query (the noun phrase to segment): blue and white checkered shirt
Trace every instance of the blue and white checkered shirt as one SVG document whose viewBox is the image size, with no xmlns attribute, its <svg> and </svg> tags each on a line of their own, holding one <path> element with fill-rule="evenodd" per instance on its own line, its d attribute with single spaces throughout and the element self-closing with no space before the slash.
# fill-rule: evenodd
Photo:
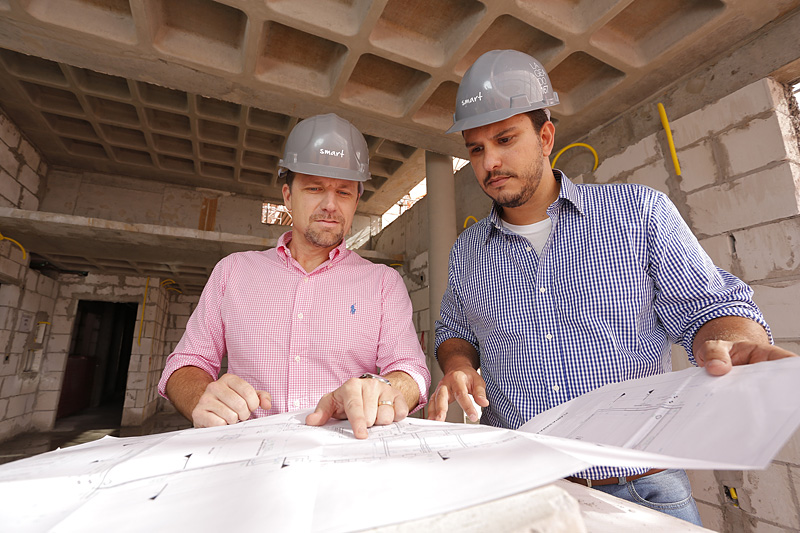
<svg viewBox="0 0 800 533">
<path fill-rule="evenodd" d="M 482 424 L 516 429 L 537 414 L 609 383 L 664 373 L 671 370 L 671 342 L 683 345 L 693 362 L 692 344 L 696 331 L 709 320 L 724 316 L 741 316 L 755 320 L 769 330 L 752 297 L 752 290 L 743 281 L 714 266 L 670 200 L 662 193 L 638 184 L 576 185 L 558 171 L 554 171 L 561 184 L 560 196 L 547 210 L 553 227 L 540 258 L 527 240 L 503 227 L 495 205 L 489 216 L 461 233 L 450 255 L 449 284 L 442 301 L 441 320 L 436 323 L 436 346 L 453 337 L 469 341 L 479 353 L 482 375 L 486 383 L 489 406 L 482 411 Z M 595 467 L 577 475 L 593 479 L 640 474 L 648 470 Z"/>
</svg>

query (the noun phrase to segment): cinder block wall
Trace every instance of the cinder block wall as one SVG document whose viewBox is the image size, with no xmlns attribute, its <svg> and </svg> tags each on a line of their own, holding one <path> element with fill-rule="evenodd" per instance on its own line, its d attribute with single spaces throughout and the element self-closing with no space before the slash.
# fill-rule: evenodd
<svg viewBox="0 0 800 533">
<path fill-rule="evenodd" d="M 27 210 L 38 210 L 40 201 L 39 194 L 42 183 L 42 178 L 47 175 L 48 169 L 47 163 L 43 160 L 38 150 L 23 137 L 15 124 L 0 110 L 0 206 L 17 208 Z"/>
<path fill-rule="evenodd" d="M 157 385 L 166 355 L 169 304 L 173 294 L 160 285 L 161 279 L 138 276 L 103 275 L 90 273 L 87 277 L 61 274 L 59 292 L 53 319 L 53 333 L 46 356 L 45 374 L 48 382 L 60 396 L 79 300 L 89 300 L 119 302 L 137 302 L 138 307 L 122 417 L 122 426 L 138 425 L 155 413 L 158 405 Z M 52 427 L 58 402 L 57 396 L 49 411 L 49 417 L 36 429 L 47 429 Z"/>
<path fill-rule="evenodd" d="M 58 339 L 51 345 L 52 318 L 59 285 L 56 281 L 29 269 L 29 259 L 19 247 L 7 240 L 1 240 L 0 245 L 0 440 L 48 423 L 50 406 L 59 401 L 52 382 L 47 375 L 48 363 L 45 352 L 58 344 Z M 17 126 L 0 111 L 0 206 L 30 210 L 38 210 L 43 182 L 49 167 L 39 153 L 21 134 Z M 44 328 L 44 343 L 36 343 L 36 336 L 40 328 Z"/>
<path fill-rule="evenodd" d="M 217 203 L 212 231 L 276 239 L 290 228 L 286 226 L 261 224 L 263 198 L 228 194 L 222 191 L 214 191 L 187 186 L 166 184 L 127 176 L 73 171 L 66 169 L 52 169 L 48 175 L 47 184 L 42 196 L 40 210 L 48 212 L 132 223 L 149 224 L 192 229 L 205 228 L 206 221 L 204 208 L 210 199 Z M 362 231 L 368 237 L 374 224 L 380 219 L 376 216 L 357 214 L 348 237 Z"/>
<path fill-rule="evenodd" d="M 670 121 L 682 174 L 677 176 L 669 154 L 666 136 L 663 131 L 636 140 L 614 155 L 601 154 L 601 162 L 596 171 L 575 176 L 576 180 L 591 183 L 631 182 L 645 184 L 668 194 L 715 263 L 749 283 L 754 289 L 755 299 L 771 326 L 776 344 L 800 353 L 800 325 L 795 318 L 800 314 L 800 259 L 796 252 L 800 237 L 800 153 L 797 126 L 799 119 L 787 89 L 770 79 L 764 79 L 747 86 L 703 108 Z M 798 432 L 766 471 L 734 472 L 692 471 L 690 475 L 704 524 L 710 529 L 729 532 L 800 531 L 800 436 Z M 682 349 L 676 348 L 676 369 L 689 365 Z M 724 492 L 725 486 L 735 488 L 739 497 L 738 508 Z M 592 131 L 591 138 L 601 138 L 604 130 Z M 577 168 L 585 164 L 585 160 L 570 165 Z M 568 164 L 561 168 L 570 173 Z"/>
<path fill-rule="evenodd" d="M 149 224 L 196 229 L 200 228 L 200 217 L 205 201 L 215 199 L 217 208 L 214 220 L 214 231 L 276 239 L 287 227 L 261 224 L 262 198 L 227 195 L 186 186 L 172 185 L 140 179 L 106 174 L 84 173 L 55 168 L 50 174 L 41 206 L 42 211 L 125 222 Z"/>
<path fill-rule="evenodd" d="M 174 350 L 181 338 L 184 332 L 190 316 L 196 307 L 199 300 L 199 295 L 190 295 L 177 294 L 172 298 L 169 307 L 167 327 L 165 338 L 165 352 L 167 355 Z"/>
</svg>

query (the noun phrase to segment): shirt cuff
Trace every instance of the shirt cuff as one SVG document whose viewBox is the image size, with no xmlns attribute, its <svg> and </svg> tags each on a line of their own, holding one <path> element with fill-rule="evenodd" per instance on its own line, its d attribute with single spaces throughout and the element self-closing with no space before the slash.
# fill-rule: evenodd
<svg viewBox="0 0 800 533">
<path fill-rule="evenodd" d="M 169 400 L 169 398 L 166 393 L 166 386 L 169 379 L 174 372 L 181 368 L 188 366 L 193 366 L 201 369 L 208 373 L 215 381 L 218 377 L 219 369 L 215 369 L 204 360 L 195 356 L 188 355 L 174 354 L 168 358 L 160 380 L 158 386 L 158 391 L 161 396 Z"/>
<path fill-rule="evenodd" d="M 680 344 L 686 351 L 691 363 L 697 365 L 692 349 L 693 343 L 698 330 L 708 322 L 714 319 L 729 316 L 736 316 L 750 319 L 761 325 L 765 330 L 768 336 L 770 344 L 774 343 L 773 337 L 770 329 L 760 312 L 756 311 L 749 307 L 743 306 L 739 307 L 727 307 L 714 310 L 693 321 L 692 325 L 688 328 Z"/>
<path fill-rule="evenodd" d="M 419 397 L 418 404 L 409 414 L 413 413 L 421 409 L 425 406 L 428 400 L 428 380 L 416 370 L 404 367 L 403 365 L 391 366 L 380 370 L 383 376 L 393 372 L 402 372 L 408 375 L 416 384 L 419 390 Z"/>
<path fill-rule="evenodd" d="M 460 335 L 456 332 L 444 327 L 440 328 L 437 328 L 435 339 L 435 357 L 438 362 L 438 347 L 444 342 L 452 338 L 456 338 L 470 343 L 479 355 L 480 353 L 479 345 L 474 341 L 470 339 L 467 339 Z"/>
</svg>

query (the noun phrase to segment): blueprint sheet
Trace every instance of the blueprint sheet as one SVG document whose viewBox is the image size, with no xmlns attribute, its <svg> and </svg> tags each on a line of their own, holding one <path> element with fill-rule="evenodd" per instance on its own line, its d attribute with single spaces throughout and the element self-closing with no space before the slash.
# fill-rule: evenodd
<svg viewBox="0 0 800 533">
<path fill-rule="evenodd" d="M 306 412 L 293 412 L 219 428 L 185 430 L 166 434 L 119 439 L 111 437 L 0 466 L 0 523 L 4 531 L 105 531 L 112 516 L 120 531 L 218 531 L 233 527 L 237 531 L 350 531 L 410 520 L 474 505 L 546 484 L 589 466 L 586 462 L 512 431 L 482 426 L 409 419 L 389 426 L 372 428 L 368 440 L 355 440 L 347 421 L 314 428 L 303 424 Z"/>
<path fill-rule="evenodd" d="M 583 454 L 589 449 L 579 449 L 577 442 L 596 443 L 654 454 L 655 467 L 667 462 L 658 457 L 681 458 L 682 468 L 747 469 L 764 469 L 800 425 L 800 357 L 736 367 L 729 374 L 721 377 L 711 377 L 703 368 L 693 368 L 657 376 L 608 385 L 540 414 L 521 427 L 520 431 L 541 435 L 571 439 L 576 446 L 573 450 L 575 455 L 593 462 L 597 459 Z M 600 447 L 604 454 L 620 452 L 620 448 Z M 619 465 L 627 464 L 625 454 L 621 454 Z M 567 451 L 569 444 L 558 448 Z"/>
<path fill-rule="evenodd" d="M 408 521 L 467 507 L 541 486 L 594 465 L 713 469 L 764 468 L 800 424 L 800 358 L 734 368 L 729 375 L 714 379 L 699 368 L 606 386 L 538 416 L 517 431 L 474 425 L 409 419 L 388 426 L 371 428 L 368 440 L 355 440 L 347 421 L 312 428 L 303 424 L 307 411 L 282 414 L 219 428 L 195 429 L 142 437 L 105 439 L 28 458 L 0 466 L 0 531 L 104 532 L 112 516 L 120 531 L 293 531 L 351 531 Z"/>
</svg>

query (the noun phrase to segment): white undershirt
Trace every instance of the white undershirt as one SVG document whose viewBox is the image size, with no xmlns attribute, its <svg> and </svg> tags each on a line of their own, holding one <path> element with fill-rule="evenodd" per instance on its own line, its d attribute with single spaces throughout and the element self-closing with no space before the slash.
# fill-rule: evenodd
<svg viewBox="0 0 800 533">
<path fill-rule="evenodd" d="M 515 233 L 526 238 L 531 244 L 536 251 L 540 256 L 551 231 L 552 227 L 552 222 L 549 217 L 541 221 L 526 225 L 514 225 L 502 220 L 503 226 Z"/>
</svg>

